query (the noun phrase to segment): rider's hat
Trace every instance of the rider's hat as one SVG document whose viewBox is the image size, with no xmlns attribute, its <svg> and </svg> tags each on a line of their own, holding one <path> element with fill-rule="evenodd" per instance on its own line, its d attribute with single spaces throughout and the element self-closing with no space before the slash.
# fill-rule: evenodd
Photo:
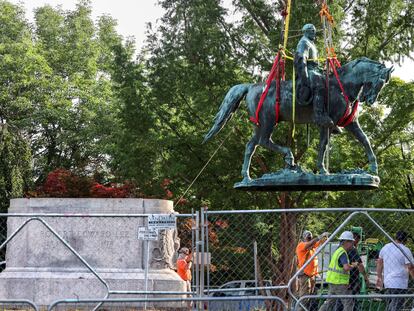
<svg viewBox="0 0 414 311">
<path fill-rule="evenodd" d="M 314 25 L 312 24 L 305 24 L 302 29 L 303 33 L 304 32 L 311 30 L 315 31 L 316 33 L 316 29 Z"/>
</svg>

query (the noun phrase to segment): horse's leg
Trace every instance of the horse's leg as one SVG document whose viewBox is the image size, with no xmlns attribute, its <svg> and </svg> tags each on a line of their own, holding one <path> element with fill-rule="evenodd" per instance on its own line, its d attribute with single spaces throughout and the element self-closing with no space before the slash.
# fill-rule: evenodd
<svg viewBox="0 0 414 311">
<path fill-rule="evenodd" d="M 284 160 L 287 168 L 294 168 L 295 164 L 293 153 L 291 152 L 290 148 L 281 146 L 274 143 L 271 138 L 266 142 L 262 142 L 264 143 L 260 145 L 262 145 L 270 150 L 280 153 L 284 155 Z"/>
<path fill-rule="evenodd" d="M 376 157 L 372 149 L 370 142 L 368 138 L 361 128 L 359 122 L 356 120 L 344 128 L 354 135 L 355 137 L 363 146 L 367 155 L 369 162 L 369 167 L 368 171 L 374 174 L 378 174 L 378 166 Z"/>
<path fill-rule="evenodd" d="M 320 138 L 318 156 L 317 167 L 319 171 L 320 174 L 327 174 L 329 173 L 325 166 L 325 161 L 326 150 L 331 132 L 330 128 L 329 130 L 325 127 L 321 127 L 320 130 Z"/>
<path fill-rule="evenodd" d="M 244 157 L 244 160 L 241 173 L 243 178 L 243 181 L 247 181 L 250 180 L 250 176 L 249 171 L 251 160 L 257 146 L 259 140 L 258 137 L 258 132 L 256 127 L 255 131 L 252 137 L 246 145 Z"/>
<path fill-rule="evenodd" d="M 292 152 L 290 148 L 281 146 L 274 143 L 272 139 L 271 140 L 271 136 L 274 126 L 275 125 L 270 125 L 272 126 L 264 127 L 261 129 L 260 138 L 259 144 L 267 148 L 272 151 L 274 151 L 280 153 L 284 155 L 284 160 L 288 168 L 293 168 L 295 165 L 294 157 Z"/>
</svg>

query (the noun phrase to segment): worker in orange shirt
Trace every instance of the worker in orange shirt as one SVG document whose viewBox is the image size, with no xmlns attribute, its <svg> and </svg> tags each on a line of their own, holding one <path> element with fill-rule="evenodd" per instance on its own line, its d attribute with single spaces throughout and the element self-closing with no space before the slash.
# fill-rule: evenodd
<svg viewBox="0 0 414 311">
<path fill-rule="evenodd" d="M 319 245 L 323 243 L 328 237 L 329 233 L 325 232 L 318 237 L 314 238 L 311 232 L 305 229 L 302 236 L 302 241 L 297 245 L 296 252 L 298 267 L 299 270 L 312 256 L 315 252 Z M 316 255 L 315 257 L 304 269 L 298 277 L 298 293 L 299 297 L 306 295 L 310 295 L 314 293 L 315 286 L 316 282 L 316 277 L 318 274 L 318 259 Z M 305 306 L 307 305 L 307 301 L 304 300 L 301 304 Z M 298 310 L 304 310 L 302 306 L 299 306 Z"/>
<path fill-rule="evenodd" d="M 179 253 L 176 266 L 177 266 L 177 272 L 181 279 L 185 281 L 186 283 L 186 290 L 191 293 L 191 280 L 192 276 L 191 272 L 192 262 L 192 254 L 189 249 L 190 248 L 184 247 L 182 247 L 179 251 Z M 189 304 L 190 308 L 191 306 L 191 301 Z"/>
</svg>

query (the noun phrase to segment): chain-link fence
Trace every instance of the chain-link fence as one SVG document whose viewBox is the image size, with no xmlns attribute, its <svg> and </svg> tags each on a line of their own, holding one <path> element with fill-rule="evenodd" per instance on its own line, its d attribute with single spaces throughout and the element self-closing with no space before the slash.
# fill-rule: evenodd
<svg viewBox="0 0 414 311">
<path fill-rule="evenodd" d="M 48 307 L 48 311 L 57 310 L 68 310 L 69 307 L 80 311 L 93 309 L 98 304 L 100 310 L 140 310 L 144 309 L 153 311 L 164 310 L 172 311 L 179 310 L 194 310 L 229 311 L 233 310 L 244 311 L 248 311 L 252 310 L 261 311 L 269 310 L 275 306 L 280 310 L 287 310 L 285 303 L 278 297 L 256 296 L 230 297 L 203 297 L 181 298 L 152 298 L 144 299 L 140 298 L 120 299 L 107 299 L 71 300 L 69 299 L 56 301 Z"/>
<path fill-rule="evenodd" d="M 6 279 L 14 299 L 33 299 L 22 294 L 27 292 L 16 287 L 33 286 L 33 297 L 38 297 L 43 291 L 52 297 L 54 288 L 40 287 L 42 277 L 54 277 L 66 286 L 62 299 L 118 299 L 114 305 L 108 301 L 98 308 L 118 308 L 173 310 L 187 308 L 192 300 L 191 307 L 213 310 L 242 310 L 259 309 L 318 310 L 328 298 L 336 299 L 328 307 L 334 310 L 346 310 L 347 301 L 351 301 L 355 310 L 385 310 L 387 305 L 395 306 L 396 310 L 410 310 L 414 308 L 414 284 L 409 275 L 414 276 L 411 266 L 414 262 L 410 251 L 414 246 L 414 211 L 389 209 L 310 209 L 231 211 L 215 211 L 201 210 L 187 215 L 177 215 L 177 230 L 161 230 L 155 241 L 138 241 L 138 228 L 146 225 L 146 214 L 120 215 L 4 214 L 0 219 L 8 218 L 7 227 L 0 227 L 1 251 L 7 250 L 7 255 L 2 260 L 7 268 L 0 276 L 0 285 Z M 346 289 L 331 288 L 328 271 L 338 268 L 330 266 L 338 247 L 345 247 L 338 239 L 344 231 L 351 231 L 359 240 L 355 244 L 356 258 L 347 251 L 344 260 L 338 257 L 339 270 L 343 272 L 345 264 L 353 265 Z M 166 284 L 160 287 L 156 280 L 170 278 L 174 272 L 176 256 L 179 245 L 193 249 L 192 292 Z M 13 285 L 12 272 L 27 273 L 37 282 Z M 77 273 L 77 279 L 61 279 L 62 267 L 65 273 Z M 299 253 L 300 245 L 312 244 L 305 252 Z M 42 303 L 36 302 L 40 306 L 51 305 L 58 298 Z M 92 302 L 87 302 L 84 309 L 93 309 Z M 68 304 L 64 302 L 57 307 L 62 311 Z M 150 269 L 148 275 L 142 275 L 147 265 Z M 317 266 L 318 275 L 309 275 L 309 270 L 316 271 Z"/>
<path fill-rule="evenodd" d="M 414 282 L 408 278 L 410 273 L 414 278 L 414 272 L 409 265 L 414 264 L 410 249 L 414 247 L 413 239 L 414 233 L 414 211 L 406 210 L 376 209 L 342 209 L 316 209 L 237 211 L 205 211 L 209 234 L 208 247 L 204 249 L 211 254 L 211 263 L 206 270 L 209 293 L 216 296 L 253 294 L 274 295 L 280 297 L 292 308 L 299 297 L 306 294 L 318 295 L 331 293 L 359 295 L 378 294 L 378 288 L 382 288 L 380 294 L 414 294 Z M 337 292 L 330 290 L 327 279 L 331 261 L 339 246 L 345 246 L 339 239 L 343 231 L 350 231 L 355 239 L 355 250 L 351 252 L 352 242 L 348 244 L 348 263 L 355 266 L 350 273 L 348 291 Z M 360 310 L 375 310 L 374 305 L 384 306 L 390 301 L 386 299 L 365 299 L 358 302 Z M 302 307 L 317 310 L 323 299 L 306 299 Z M 408 299 L 403 301 L 408 311 L 414 307 L 412 300 Z M 309 249 L 305 251 L 302 245 L 313 243 Z M 314 265 L 318 267 L 318 275 L 315 269 L 305 268 Z M 302 234 L 308 230 L 308 242 Z M 376 269 L 381 269 L 382 277 L 378 277 Z M 298 272 L 298 268 L 304 264 L 305 267 Z M 330 304 L 328 310 L 333 309 Z"/>
<path fill-rule="evenodd" d="M 333 303 L 331 307 L 326 310 L 331 310 L 340 311 L 344 310 L 344 306 L 347 302 L 352 304 L 352 310 L 382 311 L 389 310 L 412 311 L 414 302 L 414 296 L 411 294 L 396 294 L 398 295 L 376 293 L 378 294 L 352 295 L 308 295 L 302 296 L 292 308 L 293 311 L 304 310 L 302 304 L 306 302 L 305 308 L 314 311 L 321 309 L 323 305 L 327 300 L 331 300 Z M 399 305 L 392 309 L 393 302 L 397 302 Z"/>
</svg>

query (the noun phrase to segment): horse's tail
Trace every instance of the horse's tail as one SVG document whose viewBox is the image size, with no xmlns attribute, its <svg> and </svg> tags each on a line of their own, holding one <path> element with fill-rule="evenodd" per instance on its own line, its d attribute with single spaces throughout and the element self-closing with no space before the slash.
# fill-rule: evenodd
<svg viewBox="0 0 414 311">
<path fill-rule="evenodd" d="M 214 119 L 214 124 L 207 134 L 205 135 L 203 143 L 207 142 L 209 140 L 217 134 L 226 124 L 230 120 L 234 113 L 238 108 L 242 99 L 244 98 L 247 93 L 249 89 L 249 84 L 240 84 L 234 86 L 229 90 L 224 99 L 220 107 L 219 111 L 216 115 Z"/>
</svg>

